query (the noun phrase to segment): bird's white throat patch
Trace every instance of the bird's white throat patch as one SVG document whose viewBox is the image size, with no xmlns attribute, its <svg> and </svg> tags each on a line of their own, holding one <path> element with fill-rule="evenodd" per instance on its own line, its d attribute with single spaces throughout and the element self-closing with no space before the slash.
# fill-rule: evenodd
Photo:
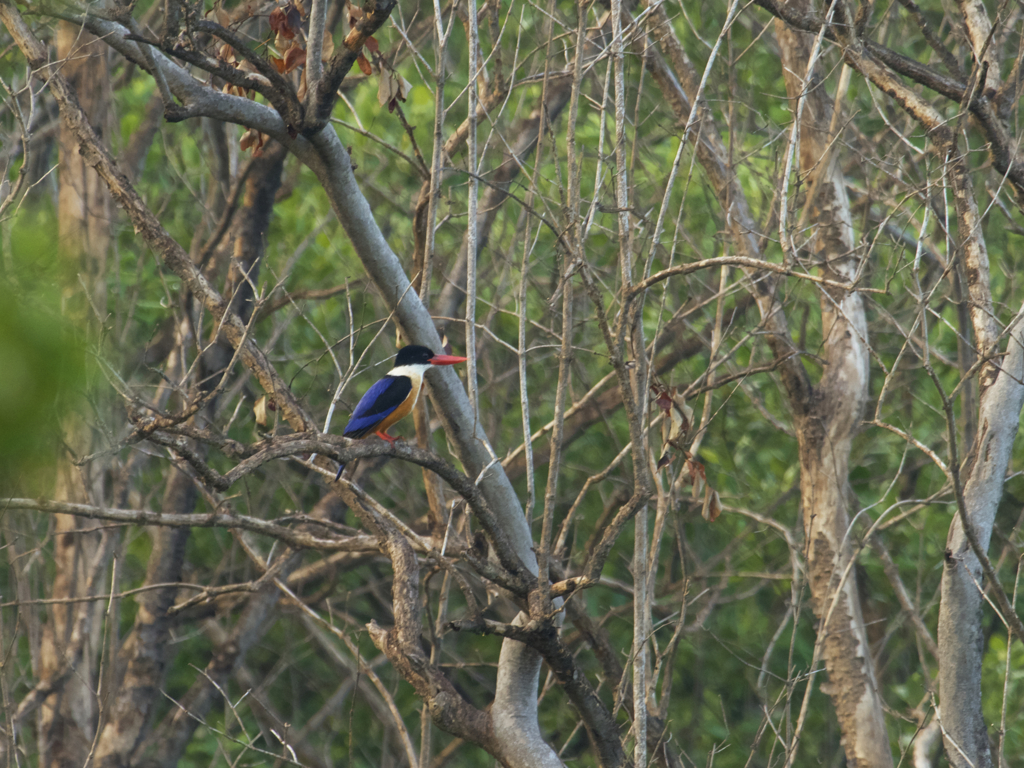
<svg viewBox="0 0 1024 768">
<path fill-rule="evenodd" d="M 421 381 L 426 370 L 431 366 L 427 363 L 415 363 L 417 364 L 405 365 L 396 367 L 389 371 L 388 375 L 394 377 L 405 376 L 411 379 L 415 382 Z"/>
</svg>

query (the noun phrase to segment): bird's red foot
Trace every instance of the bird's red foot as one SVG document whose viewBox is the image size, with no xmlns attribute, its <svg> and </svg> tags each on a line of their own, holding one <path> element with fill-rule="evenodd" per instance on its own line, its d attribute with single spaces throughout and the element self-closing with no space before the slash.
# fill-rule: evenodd
<svg viewBox="0 0 1024 768">
<path fill-rule="evenodd" d="M 400 438 L 393 437 L 389 435 L 383 431 L 377 431 L 376 435 L 391 444 L 394 444 Z"/>
</svg>

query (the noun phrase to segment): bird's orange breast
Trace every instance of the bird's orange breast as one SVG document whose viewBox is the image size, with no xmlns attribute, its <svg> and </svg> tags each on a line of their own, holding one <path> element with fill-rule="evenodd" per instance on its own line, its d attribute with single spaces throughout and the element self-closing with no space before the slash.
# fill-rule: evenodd
<svg viewBox="0 0 1024 768">
<path fill-rule="evenodd" d="M 384 419 L 377 428 L 377 431 L 385 432 L 391 426 L 409 414 L 414 407 L 418 399 L 422 384 L 422 378 L 410 377 L 412 380 L 412 388 L 405 401 L 401 404 Z"/>
</svg>

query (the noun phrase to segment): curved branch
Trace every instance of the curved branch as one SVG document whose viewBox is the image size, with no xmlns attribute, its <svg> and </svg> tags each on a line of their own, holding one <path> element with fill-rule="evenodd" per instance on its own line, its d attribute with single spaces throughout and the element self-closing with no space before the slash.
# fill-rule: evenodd
<svg viewBox="0 0 1024 768">
<path fill-rule="evenodd" d="M 286 143 L 292 138 L 281 115 L 273 108 L 243 97 L 223 93 L 194 78 L 190 72 L 163 53 L 161 49 L 153 47 L 148 58 L 139 48 L 138 36 L 120 23 L 92 15 L 70 17 L 109 45 L 128 60 L 154 77 L 153 66 L 158 68 L 173 95 L 182 103 L 183 107 L 173 111 L 173 119 L 181 120 L 193 116 L 207 117 L 253 128 Z M 239 84 L 248 89 L 263 90 L 263 86 L 238 69 L 227 68 L 246 77 Z M 229 72 L 218 74 L 234 84 Z"/>
<path fill-rule="evenodd" d="M 369 529 L 373 531 L 381 549 L 388 555 L 393 567 L 392 602 L 395 624 L 391 630 L 385 630 L 372 620 L 368 626 L 371 639 L 426 703 L 434 722 L 448 732 L 478 744 L 499 760 L 503 760 L 499 740 L 495 739 L 494 725 L 490 716 L 470 704 L 435 665 L 431 664 L 421 645 L 422 620 L 418 589 L 419 575 L 418 561 L 409 541 L 385 518 L 363 503 L 344 486 L 340 494 Z"/>
<path fill-rule="evenodd" d="M 312 84 L 307 99 L 308 106 L 305 123 L 300 131 L 307 136 L 312 136 L 321 131 L 328 123 L 337 95 L 338 89 L 361 53 L 366 40 L 382 27 L 397 4 L 397 0 L 369 0 L 363 8 L 363 16 L 347 35 L 341 48 L 323 68 L 323 75 Z"/>
<path fill-rule="evenodd" d="M 240 530 L 270 536 L 294 547 L 324 551 L 362 552 L 377 549 L 372 537 L 360 535 L 341 538 L 324 538 L 260 519 L 231 512 L 218 511 L 208 514 L 185 514 L 163 513 L 147 510 L 128 510 L 41 499 L 13 498 L 0 499 L 0 504 L 6 509 L 30 509 L 55 514 L 66 514 L 90 519 L 105 520 L 123 524 L 150 525 L 178 528 L 219 528 Z"/>
<path fill-rule="evenodd" d="M 268 80 L 271 85 L 270 92 L 264 94 L 291 126 L 297 130 L 301 123 L 303 111 L 291 82 L 287 79 L 263 58 L 257 55 L 249 48 L 244 39 L 233 31 L 225 28 L 219 24 L 205 19 L 194 19 L 191 24 L 197 31 L 204 32 L 229 44 L 233 49 L 256 69 L 258 73 Z"/>
<path fill-rule="evenodd" d="M 529 569 L 510 540 L 502 523 L 491 507 L 489 501 L 474 481 L 438 455 L 402 441 L 392 444 L 375 441 L 355 442 L 339 436 L 299 434 L 275 438 L 251 457 L 244 460 L 223 476 L 223 490 L 269 461 L 299 454 L 318 454 L 332 456 L 346 463 L 361 458 L 391 456 L 419 465 L 436 473 L 466 500 L 489 538 L 502 565 L 520 585 L 518 590 L 524 594 L 531 582 Z"/>
<path fill-rule="evenodd" d="M 855 283 L 844 283 L 808 273 L 797 271 L 787 267 L 760 259 L 738 256 L 723 256 L 691 262 L 666 269 L 654 274 L 631 287 L 629 293 L 630 299 L 656 284 L 673 276 L 686 275 L 705 269 L 709 269 L 721 266 L 739 266 L 754 270 L 761 270 L 787 276 L 805 279 L 818 284 L 847 292 L 860 291 L 879 293 L 887 293 L 882 289 L 858 288 Z"/>
<path fill-rule="evenodd" d="M 246 72 L 226 62 L 193 49 L 186 48 L 180 45 L 165 45 L 158 41 L 150 40 L 139 34 L 128 33 L 124 40 L 146 46 L 185 62 L 221 79 L 234 86 L 258 93 L 266 98 L 277 110 L 279 114 L 287 114 L 286 100 L 278 91 L 273 82 L 261 71 L 257 74 Z M 169 121 L 179 121 L 191 116 L 187 110 L 174 109 L 172 104 L 164 103 L 165 113 Z M 247 60 L 253 58 L 259 60 L 248 52 L 238 51 Z M 152 66 L 145 66 L 147 71 L 156 76 Z M 145 56 L 144 52 L 140 50 L 140 55 Z M 157 70 L 163 72 L 162 67 Z"/>
<path fill-rule="evenodd" d="M 1013 185 L 1020 199 L 1024 195 L 1024 163 L 1017 155 L 1016 144 L 999 118 L 990 96 L 991 90 L 979 89 L 971 96 L 972 83 L 937 73 L 931 68 L 868 39 L 855 38 L 857 48 L 862 49 L 855 56 L 850 56 L 854 35 L 852 26 L 837 24 L 825 29 L 825 38 L 842 46 L 847 62 L 862 75 L 902 103 L 901 99 L 892 91 L 893 73 L 903 76 L 960 104 L 968 102 L 965 106 L 977 119 L 991 145 L 993 164 Z M 793 3 L 780 3 L 775 0 L 755 0 L 756 4 L 798 30 L 816 34 L 820 32 L 822 22 L 817 13 L 800 11 Z M 875 62 L 874 66 L 864 67 L 866 57 Z"/>
</svg>

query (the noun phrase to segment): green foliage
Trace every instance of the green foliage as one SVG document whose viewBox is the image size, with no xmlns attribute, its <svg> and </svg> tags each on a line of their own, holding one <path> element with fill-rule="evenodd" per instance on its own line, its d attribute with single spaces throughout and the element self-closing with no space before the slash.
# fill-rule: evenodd
<svg viewBox="0 0 1024 768">
<path fill-rule="evenodd" d="M 16 273 L 24 279 L 24 292 L 6 298 L 0 310 L 0 359 L 4 362 L 0 380 L 0 480 L 13 481 L 24 473 L 32 474 L 43 464 L 50 465 L 59 451 L 59 421 L 68 409 L 80 407 L 79 398 L 86 374 L 87 353 L 79 335 L 59 313 L 60 296 L 53 288 L 54 274 L 58 271 L 53 244 L 37 234 L 47 232 L 45 212 L 37 212 L 36 222 L 27 228 L 17 227 L 12 237 L 16 255 Z"/>
</svg>

